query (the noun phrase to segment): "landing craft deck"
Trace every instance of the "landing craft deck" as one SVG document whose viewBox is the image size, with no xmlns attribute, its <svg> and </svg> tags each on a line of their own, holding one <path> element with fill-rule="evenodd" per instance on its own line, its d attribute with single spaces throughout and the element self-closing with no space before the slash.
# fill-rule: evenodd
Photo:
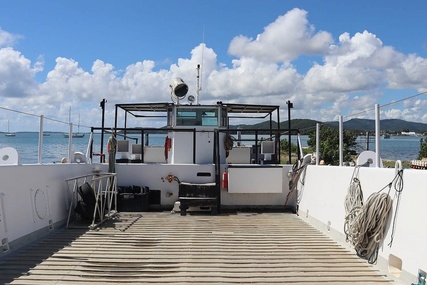
<svg viewBox="0 0 427 285">
<path fill-rule="evenodd" d="M 296 215 L 288 213 L 232 213 L 215 216 L 198 214 L 183 217 L 178 214 L 161 213 L 121 214 L 117 219 L 111 220 L 95 230 L 70 229 L 59 231 L 46 238 L 7 258 L 6 262 L 0 263 L 0 283 L 13 284 L 210 284 L 332 284 L 394 284 L 391 280 L 383 276 L 369 264 L 307 224 Z"/>
</svg>

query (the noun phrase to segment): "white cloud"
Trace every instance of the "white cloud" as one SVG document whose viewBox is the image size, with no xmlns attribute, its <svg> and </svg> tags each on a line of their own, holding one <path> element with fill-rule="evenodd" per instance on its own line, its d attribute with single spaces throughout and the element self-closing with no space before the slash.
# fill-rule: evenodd
<svg viewBox="0 0 427 285">
<path fill-rule="evenodd" d="M 235 37 L 231 42 L 229 48 L 229 53 L 238 57 L 248 57 L 253 58 L 259 61 L 274 62 L 287 62 L 295 59 L 303 54 L 311 55 L 316 54 L 324 54 L 332 43 L 332 37 L 329 33 L 321 31 L 316 33 L 313 25 L 309 24 L 307 18 L 307 12 L 296 8 L 277 18 L 276 21 L 265 27 L 263 33 L 258 35 L 255 40 L 242 35 Z"/>
<path fill-rule="evenodd" d="M 287 93 L 292 93 L 299 81 L 299 76 L 294 68 L 287 66 L 282 66 L 275 64 L 267 64 L 248 58 L 243 58 L 239 60 L 233 60 L 233 68 L 225 68 L 212 72 L 209 77 L 208 86 L 207 91 L 214 97 L 221 99 L 234 99 L 238 98 L 244 101 L 248 101 L 248 98 L 263 96 L 281 96 Z"/>
<path fill-rule="evenodd" d="M 306 10 L 293 9 L 270 24 L 254 40 L 244 36 L 236 36 L 229 45 L 229 52 L 236 57 L 230 64 L 218 62 L 216 51 L 202 43 L 191 50 L 188 57 L 182 57 L 165 69 L 158 69 L 155 61 L 148 59 L 128 65 L 124 70 L 118 70 L 111 64 L 99 59 L 94 61 L 90 70 L 84 70 L 77 61 L 70 58 L 57 57 L 54 69 L 48 71 L 45 82 L 37 83 L 34 78 L 43 68 L 43 59 L 33 63 L 18 51 L 10 47 L 0 48 L 0 104 L 22 108 L 27 111 L 66 118 L 69 107 L 90 109 L 85 116 L 86 125 L 90 125 L 100 120 L 98 102 L 105 97 L 109 105 L 109 117 L 113 116 L 112 105 L 119 102 L 141 102 L 170 101 L 169 81 L 174 77 L 182 77 L 190 87 L 189 94 L 196 94 L 196 66 L 201 63 L 201 103 L 207 103 L 219 101 L 247 103 L 278 104 L 286 111 L 286 100 L 294 102 L 293 118 L 308 118 L 326 121 L 334 119 L 339 115 L 348 115 L 370 109 L 383 98 L 390 98 L 384 88 L 423 90 L 427 84 L 427 59 L 414 54 L 406 55 L 383 43 L 378 36 L 366 31 L 351 35 L 345 32 L 340 35 L 338 42 L 334 43 L 330 33 L 322 31 L 316 32 L 313 25 L 309 23 Z M 402 108 L 382 111 L 384 118 L 400 118 L 426 121 L 424 101 L 412 101 Z M 321 62 L 311 64 L 305 73 L 300 73 L 297 68 L 300 59 L 307 56 L 316 55 L 322 58 Z M 11 45 L 18 37 L 0 29 L 0 46 Z M 288 117 L 283 113 L 282 118 Z"/>
<path fill-rule="evenodd" d="M 395 89 L 412 88 L 422 88 L 427 86 L 427 59 L 411 54 L 405 57 L 401 56 L 402 60 L 399 62 L 392 68 L 387 69 L 387 75 L 388 83 L 390 87 Z"/>
<path fill-rule="evenodd" d="M 127 92 L 128 99 L 123 93 L 117 100 L 126 101 L 126 99 L 130 101 L 139 101 L 144 102 L 157 100 L 160 101 L 166 100 L 168 91 L 167 89 L 169 81 L 168 82 L 169 72 L 165 70 L 163 70 L 156 72 L 152 70 L 156 64 L 152 61 L 147 60 L 142 62 L 138 62 L 135 64 L 129 65 L 126 69 L 122 79 L 123 90 Z M 161 94 L 164 96 L 159 96 Z"/>
<path fill-rule="evenodd" d="M 12 34 L 6 31 L 1 29 L 1 26 L 0 28 L 0 48 L 3 47 L 9 47 L 13 45 L 16 41 L 22 38 L 21 36 Z"/>
<path fill-rule="evenodd" d="M 37 89 L 37 85 L 34 79 L 35 74 L 40 70 L 40 63 L 36 64 L 36 67 L 32 67 L 30 61 L 19 52 L 10 47 L 0 49 L 0 97 L 27 97 L 35 94 Z"/>
<path fill-rule="evenodd" d="M 41 86 L 41 93 L 49 98 L 50 103 L 58 103 L 68 99 L 75 101 L 91 101 L 101 96 L 117 100 L 126 96 L 128 92 L 126 87 L 123 83 L 124 79 L 117 76 L 116 72 L 111 64 L 107 64 L 100 60 L 96 60 L 92 66 L 91 72 L 84 71 L 75 60 L 63 58 L 56 58 L 56 65 L 53 70 L 48 73 L 46 81 Z"/>
<path fill-rule="evenodd" d="M 400 119 L 402 116 L 402 111 L 398 109 L 392 109 L 382 112 L 382 115 L 386 116 L 389 119 Z"/>
<path fill-rule="evenodd" d="M 348 92 L 364 90 L 372 90 L 377 88 L 385 83 L 385 69 L 389 68 L 393 66 L 398 54 L 388 47 L 383 47 L 382 42 L 374 35 L 366 31 L 362 33 L 358 33 L 352 37 L 347 33 L 342 34 L 339 38 L 340 44 L 331 46 L 329 53 L 324 56 L 324 65 L 316 64 L 308 71 L 304 81 L 304 87 L 311 92 L 329 91 L 344 92 Z"/>
<path fill-rule="evenodd" d="M 323 65 L 315 64 L 307 73 L 304 80 L 304 87 L 311 92 L 332 91 L 341 92 L 366 91 L 379 89 L 388 86 L 393 89 L 416 88 L 420 88 L 427 84 L 427 79 L 424 75 L 427 71 L 427 60 L 418 56 L 412 55 L 405 55 L 399 52 L 395 51 L 393 47 L 388 46 L 384 46 L 380 39 L 365 30 L 363 33 L 356 33 L 351 39 L 348 33 L 342 34 L 339 38 L 340 44 L 331 46 L 329 54 L 325 55 Z"/>
</svg>

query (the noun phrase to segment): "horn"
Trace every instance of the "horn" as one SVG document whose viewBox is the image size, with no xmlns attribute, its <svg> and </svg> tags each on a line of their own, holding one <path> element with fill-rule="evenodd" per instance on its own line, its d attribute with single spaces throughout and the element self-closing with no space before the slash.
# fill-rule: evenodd
<svg viewBox="0 0 427 285">
<path fill-rule="evenodd" d="M 170 81 L 171 94 L 178 98 L 184 98 L 186 95 L 188 91 L 188 87 L 186 83 L 180 78 L 177 77 L 177 78 L 172 79 L 171 83 Z"/>
</svg>

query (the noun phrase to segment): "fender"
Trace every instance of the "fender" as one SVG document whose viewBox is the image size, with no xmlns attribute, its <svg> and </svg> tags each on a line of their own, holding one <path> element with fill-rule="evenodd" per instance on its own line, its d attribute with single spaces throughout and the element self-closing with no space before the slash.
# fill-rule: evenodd
<svg viewBox="0 0 427 285">
<path fill-rule="evenodd" d="M 164 146 L 164 151 L 165 161 L 169 160 L 168 159 L 168 155 L 169 151 L 171 148 L 172 139 L 167 136 L 166 135 Z"/>
</svg>

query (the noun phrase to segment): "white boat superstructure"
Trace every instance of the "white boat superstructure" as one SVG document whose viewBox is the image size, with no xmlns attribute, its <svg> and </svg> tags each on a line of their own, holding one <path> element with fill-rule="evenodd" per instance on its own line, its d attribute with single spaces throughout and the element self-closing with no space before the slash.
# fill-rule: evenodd
<svg viewBox="0 0 427 285">
<path fill-rule="evenodd" d="M 427 248 L 424 206 L 427 194 L 422 187 L 427 178 L 427 172 L 414 169 L 403 169 L 398 162 L 395 169 L 375 167 L 376 163 L 361 167 L 313 165 L 309 156 L 294 165 L 281 163 L 280 138 L 290 130 L 280 128 L 279 106 L 217 103 L 212 105 L 195 105 L 174 103 L 117 104 L 115 126 L 104 128 L 93 127 L 92 132 L 110 133 L 113 128 L 117 144 L 113 142 L 116 153 L 107 153 L 102 141 L 99 151 L 89 145 L 87 155 L 77 154 L 69 158 L 68 163 L 27 165 L 3 163 L 0 173 L 2 184 L 0 192 L 0 281 L 16 284 L 90 284 L 127 282 L 133 278 L 140 283 L 157 281 L 163 284 L 215 283 L 302 284 L 325 283 L 354 284 L 415 283 L 425 277 Z M 365 198 L 376 192 L 385 192 L 392 200 L 394 210 L 378 244 L 376 266 L 357 256 L 346 238 L 344 227 L 348 218 L 345 207 L 348 193 L 356 174 Z M 239 130 L 231 128 L 233 119 L 267 118 L 270 128 Z M 22 254 L 28 258 L 26 263 L 15 252 L 24 245 L 48 235 L 47 239 Z M 146 118 L 165 118 L 165 127 L 159 129 L 143 123 Z M 154 134 L 164 136 L 164 145 L 152 146 L 147 143 Z M 130 118 L 143 121 L 136 127 L 127 127 Z M 185 87 L 178 85 L 181 103 Z M 12 270 L 18 264 L 22 265 L 20 270 Z M 118 118 L 126 118 L 122 124 Z"/>
</svg>

